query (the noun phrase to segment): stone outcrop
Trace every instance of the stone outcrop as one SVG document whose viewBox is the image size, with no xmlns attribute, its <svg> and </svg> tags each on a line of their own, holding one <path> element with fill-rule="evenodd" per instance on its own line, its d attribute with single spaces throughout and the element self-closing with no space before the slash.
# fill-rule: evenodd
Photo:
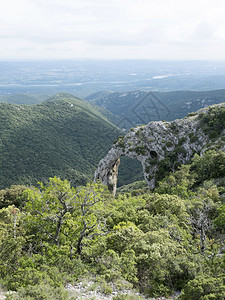
<svg viewBox="0 0 225 300">
<path fill-rule="evenodd" d="M 215 109 L 219 111 L 222 107 L 225 111 L 225 104 L 220 104 L 202 109 L 195 113 L 189 115 L 188 117 L 170 122 L 160 121 L 150 123 L 144 126 L 140 126 L 129 130 L 124 137 L 119 137 L 107 154 L 99 163 L 94 179 L 95 181 L 100 180 L 103 184 L 107 185 L 114 195 L 116 191 L 117 177 L 120 157 L 125 156 L 139 160 L 142 164 L 144 177 L 150 188 L 153 189 L 155 185 L 155 176 L 161 162 L 168 164 L 171 170 L 175 169 L 177 165 L 189 162 L 195 153 L 203 153 L 207 148 L 212 147 L 212 142 L 210 135 L 211 129 L 207 127 L 211 117 L 214 118 L 211 112 Z M 224 129 L 217 138 L 213 140 L 213 146 L 217 145 L 224 150 Z M 209 116 L 209 121 L 204 116 Z"/>
</svg>

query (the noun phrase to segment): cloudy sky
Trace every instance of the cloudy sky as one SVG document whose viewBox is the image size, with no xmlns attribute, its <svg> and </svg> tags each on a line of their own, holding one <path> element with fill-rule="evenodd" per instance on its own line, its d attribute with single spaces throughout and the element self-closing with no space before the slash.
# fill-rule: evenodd
<svg viewBox="0 0 225 300">
<path fill-rule="evenodd" d="M 5 0 L 1 2 L 0 25 L 0 59 L 69 59 L 73 58 L 122 59 L 178 59 L 225 60 L 225 0 L 94 0 Z"/>
</svg>

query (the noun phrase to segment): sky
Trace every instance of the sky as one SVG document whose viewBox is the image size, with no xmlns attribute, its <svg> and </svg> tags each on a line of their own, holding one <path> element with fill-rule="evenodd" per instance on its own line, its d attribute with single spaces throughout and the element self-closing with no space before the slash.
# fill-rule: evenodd
<svg viewBox="0 0 225 300">
<path fill-rule="evenodd" d="M 146 59 L 169 60 L 225 60 L 225 0 L 219 0 L 99 0 L 2 0 L 0 19 L 0 59 L 104 59 Z"/>
</svg>

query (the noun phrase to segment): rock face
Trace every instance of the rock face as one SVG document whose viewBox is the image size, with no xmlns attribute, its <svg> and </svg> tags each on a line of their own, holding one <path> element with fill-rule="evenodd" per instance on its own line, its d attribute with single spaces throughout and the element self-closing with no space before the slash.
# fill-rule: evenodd
<svg viewBox="0 0 225 300">
<path fill-rule="evenodd" d="M 119 137 L 107 154 L 99 163 L 94 179 L 96 181 L 100 180 L 103 184 L 108 185 L 109 189 L 115 194 L 116 188 L 119 163 L 120 156 L 125 156 L 139 160 L 142 164 L 144 177 L 147 183 L 152 190 L 155 186 L 155 177 L 160 165 L 167 164 L 172 171 L 179 165 L 189 161 L 195 153 L 201 154 L 208 148 L 225 149 L 225 143 L 224 139 L 225 133 L 224 127 L 225 117 L 225 103 L 198 110 L 198 113 L 192 113 L 186 118 L 169 122 L 159 121 L 150 123 L 146 125 L 130 129 L 124 137 Z M 222 119 L 215 124 L 215 114 Z M 214 124 L 219 126 L 215 132 Z"/>
</svg>

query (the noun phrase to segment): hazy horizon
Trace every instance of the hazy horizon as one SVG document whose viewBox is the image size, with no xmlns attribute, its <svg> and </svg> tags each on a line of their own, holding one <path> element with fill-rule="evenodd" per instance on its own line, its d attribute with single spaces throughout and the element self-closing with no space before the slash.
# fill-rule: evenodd
<svg viewBox="0 0 225 300">
<path fill-rule="evenodd" d="M 19 2 L 15 0 L 9 0 L 1 3 L 0 34 L 0 60 L 76 60 L 80 59 L 89 60 L 147 60 L 170 61 L 225 61 L 225 2 L 221 0 L 192 0 L 188 1 L 170 0 L 113 0 L 109 2 L 102 0 L 23 0 Z"/>
</svg>

